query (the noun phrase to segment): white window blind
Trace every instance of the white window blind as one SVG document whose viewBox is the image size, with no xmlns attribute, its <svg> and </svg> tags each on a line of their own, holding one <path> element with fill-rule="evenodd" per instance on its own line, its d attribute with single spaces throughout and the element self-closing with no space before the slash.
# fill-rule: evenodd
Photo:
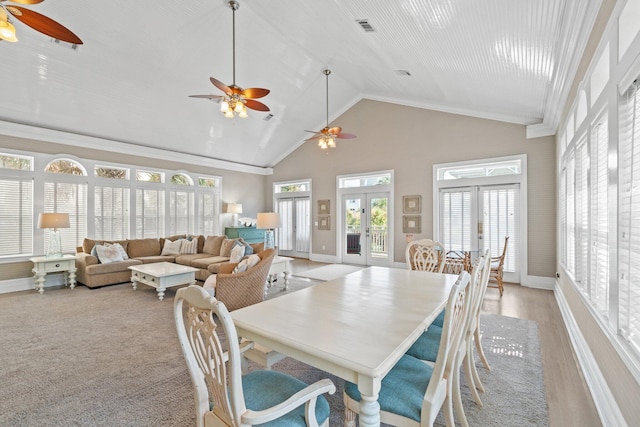
<svg viewBox="0 0 640 427">
<path fill-rule="evenodd" d="M 94 191 L 95 197 L 94 219 L 95 225 L 95 237 L 98 239 L 113 240 L 124 240 L 130 238 L 130 189 L 122 187 L 110 187 L 96 186 Z"/>
<path fill-rule="evenodd" d="M 87 199 L 88 187 L 87 183 L 53 182 L 44 182 L 44 212 L 57 213 L 69 213 L 70 228 L 59 229 L 60 233 L 63 253 L 75 253 L 75 248 L 80 245 L 85 237 L 87 237 Z M 45 229 L 45 248 L 49 246 L 49 232 Z"/>
<path fill-rule="evenodd" d="M 0 180 L 0 257 L 27 255 L 33 254 L 33 233 L 34 229 L 33 224 L 33 178 L 16 178 L 2 177 Z"/>
<path fill-rule="evenodd" d="M 198 224 L 196 233 L 206 236 L 211 235 L 219 235 L 219 194 L 217 191 L 208 191 L 206 192 L 198 192 Z"/>
<path fill-rule="evenodd" d="M 310 249 L 311 211 L 310 213 L 311 207 L 310 198 L 295 198 L 296 214 L 296 224 L 295 228 L 296 236 L 296 252 L 308 253 Z"/>
<path fill-rule="evenodd" d="M 573 275 L 575 275 L 575 202 L 575 159 L 571 157 L 567 160 L 566 175 L 566 245 L 566 265 L 567 271 Z"/>
<path fill-rule="evenodd" d="M 171 190 L 169 193 L 169 235 L 188 234 L 193 234 L 195 221 L 194 200 L 194 191 L 181 191 Z"/>
<path fill-rule="evenodd" d="M 164 224 L 164 213 L 165 209 L 164 200 L 164 190 L 158 190 L 138 188 L 136 191 L 136 238 L 157 238 L 165 235 Z"/>
<path fill-rule="evenodd" d="M 278 249 L 285 251 L 293 251 L 294 245 L 293 237 L 294 237 L 293 198 L 289 198 L 285 199 L 277 199 L 277 211 L 280 215 L 281 222 L 281 226 L 277 231 Z"/>
<path fill-rule="evenodd" d="M 504 271 L 508 272 L 512 272 L 516 270 L 516 250 L 518 243 L 518 235 L 515 222 L 516 196 L 517 188 L 510 186 L 503 188 L 490 188 L 482 190 L 482 195 L 483 205 L 482 209 L 483 215 L 483 249 L 490 249 L 492 256 L 497 256 L 502 254 L 505 241 L 505 237 L 509 236 L 508 248 L 505 258 Z"/>
<path fill-rule="evenodd" d="M 560 216 L 560 230 L 561 234 L 560 251 L 560 260 L 563 265 L 567 265 L 567 194 L 566 196 L 567 189 L 567 173 L 566 168 L 563 168 L 560 177 L 560 188 L 559 190 L 560 198 L 559 202 L 560 206 L 559 212 Z"/>
<path fill-rule="evenodd" d="M 604 315 L 608 314 L 609 274 L 608 221 L 608 183 L 607 179 L 608 164 L 608 124 L 606 117 L 593 128 L 591 137 L 590 204 L 590 241 L 591 249 L 590 254 L 589 295 L 590 299 L 600 313 Z"/>
<path fill-rule="evenodd" d="M 574 275 L 576 283 L 585 293 L 588 289 L 588 261 L 589 239 L 589 185 L 588 181 L 589 167 L 589 162 L 588 145 L 584 139 L 578 147 L 576 152 L 575 169 L 575 268 Z"/>
<path fill-rule="evenodd" d="M 622 97 L 619 116 L 619 218 L 619 283 L 618 294 L 619 330 L 622 336 L 632 344 L 636 350 L 640 352 L 640 99 L 637 80 Z"/>
<path fill-rule="evenodd" d="M 464 250 L 471 250 L 471 241 L 469 232 L 471 225 L 471 214 L 472 210 L 471 203 L 471 190 L 460 190 L 458 191 L 441 191 L 440 195 L 441 199 L 441 235 L 442 243 L 447 249 Z"/>
</svg>

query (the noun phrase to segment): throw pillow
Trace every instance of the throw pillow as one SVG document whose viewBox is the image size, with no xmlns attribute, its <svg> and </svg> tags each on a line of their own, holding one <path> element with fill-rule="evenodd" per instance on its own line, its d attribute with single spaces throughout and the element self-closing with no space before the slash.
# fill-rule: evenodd
<svg viewBox="0 0 640 427">
<path fill-rule="evenodd" d="M 246 268 L 251 268 L 258 264 L 261 260 L 260 256 L 253 254 L 248 257 L 248 267 Z"/>
<path fill-rule="evenodd" d="M 101 245 L 95 245 L 97 256 L 100 262 L 101 263 L 105 264 L 118 261 L 124 261 L 118 249 L 113 245 L 109 246 Z"/>
<path fill-rule="evenodd" d="M 231 251 L 230 258 L 229 262 L 234 263 L 239 263 L 243 257 L 245 252 L 245 247 L 240 242 L 236 242 L 234 246 Z"/>
<path fill-rule="evenodd" d="M 216 256 L 220 256 L 220 251 L 222 242 L 228 238 L 225 236 L 208 236 L 204 243 L 203 252 Z"/>
<path fill-rule="evenodd" d="M 239 239 L 227 239 L 222 242 L 220 250 L 220 256 L 225 257 L 230 257 L 231 253 L 231 250 L 238 240 Z"/>
<path fill-rule="evenodd" d="M 183 254 L 196 254 L 197 252 L 198 239 L 189 240 L 187 239 L 182 239 L 182 244 L 180 248 L 180 253 Z"/>
<path fill-rule="evenodd" d="M 242 239 L 240 239 L 240 242 L 243 244 L 244 248 L 244 256 L 246 256 L 250 255 L 254 253 L 254 251 L 252 246 Z"/>
<path fill-rule="evenodd" d="M 119 243 L 115 243 L 111 245 L 112 246 L 116 247 L 122 257 L 123 260 L 125 260 L 129 259 L 128 255 L 125 250 L 123 246 Z M 107 244 L 107 246 L 111 246 L 108 244 Z"/>
<path fill-rule="evenodd" d="M 161 255 L 165 256 L 166 255 L 179 255 L 180 253 L 180 249 L 182 244 L 182 240 L 177 240 L 173 242 L 169 240 L 165 240 L 164 246 Z"/>
<path fill-rule="evenodd" d="M 237 265 L 232 272 L 232 274 L 235 274 L 245 272 L 248 268 L 248 258 L 246 258 L 241 261 Z"/>
<path fill-rule="evenodd" d="M 203 285 L 203 287 L 211 296 L 215 296 L 216 285 L 217 279 L 217 275 L 213 274 L 207 278 Z"/>
</svg>

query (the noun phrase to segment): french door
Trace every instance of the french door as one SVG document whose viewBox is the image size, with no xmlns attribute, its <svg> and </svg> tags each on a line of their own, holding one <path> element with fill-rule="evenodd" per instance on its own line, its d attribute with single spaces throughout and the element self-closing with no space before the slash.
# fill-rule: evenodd
<svg viewBox="0 0 640 427">
<path fill-rule="evenodd" d="M 343 227 L 342 234 L 342 258 L 344 263 L 367 265 L 388 265 L 390 260 L 389 251 L 389 234 L 388 219 L 389 193 L 367 193 L 347 194 L 343 195 L 342 204 L 343 215 L 342 220 Z"/>
<path fill-rule="evenodd" d="M 297 257 L 302 258 L 309 258 L 310 244 L 311 219 L 310 208 L 310 199 L 307 195 L 303 197 L 277 198 L 277 211 L 280 215 L 281 221 L 281 228 L 277 230 L 277 239 L 278 253 L 283 256 Z"/>
<path fill-rule="evenodd" d="M 504 268 L 504 280 L 508 282 L 520 283 L 519 243 L 521 238 L 518 231 L 520 222 L 519 205 L 519 184 L 509 184 L 507 185 L 475 186 L 452 188 L 441 188 L 439 192 L 440 202 L 439 223 L 439 238 L 447 250 L 469 250 L 476 253 L 490 248 L 491 256 L 499 256 L 503 250 L 505 237 L 509 236 Z"/>
</svg>

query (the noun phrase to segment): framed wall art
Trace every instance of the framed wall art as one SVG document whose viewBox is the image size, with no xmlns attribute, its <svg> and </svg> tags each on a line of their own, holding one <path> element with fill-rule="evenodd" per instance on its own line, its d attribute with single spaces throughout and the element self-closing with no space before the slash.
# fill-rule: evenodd
<svg viewBox="0 0 640 427">
<path fill-rule="evenodd" d="M 319 215 L 330 214 L 330 201 L 331 200 L 328 199 L 324 200 L 318 200 L 318 213 Z"/>
<path fill-rule="evenodd" d="M 403 234 L 417 234 L 421 233 L 421 215 L 403 215 Z"/>
<path fill-rule="evenodd" d="M 421 214 L 421 195 L 412 195 L 410 196 L 403 196 L 403 214 Z"/>
<path fill-rule="evenodd" d="M 324 216 L 318 218 L 318 230 L 329 230 L 331 229 L 330 224 L 330 216 Z"/>
</svg>

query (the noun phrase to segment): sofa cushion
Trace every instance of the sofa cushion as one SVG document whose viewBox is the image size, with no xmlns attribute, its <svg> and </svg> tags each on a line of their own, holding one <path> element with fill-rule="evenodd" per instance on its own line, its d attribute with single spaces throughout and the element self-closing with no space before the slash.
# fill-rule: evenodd
<svg viewBox="0 0 640 427">
<path fill-rule="evenodd" d="M 259 242 L 261 243 L 251 243 L 250 245 L 253 249 L 253 253 L 258 254 L 259 254 L 264 251 L 264 242 Z"/>
<path fill-rule="evenodd" d="M 225 236 L 207 236 L 207 237 L 204 243 L 202 252 L 212 255 L 219 256 L 221 247 L 223 241 L 228 238 Z"/>
<path fill-rule="evenodd" d="M 134 239 L 130 240 L 126 249 L 128 254 L 130 258 L 136 258 L 152 256 L 159 256 L 161 253 L 161 247 L 158 239 L 152 238 L 147 238 L 145 239 Z"/>
<path fill-rule="evenodd" d="M 229 261 L 228 257 L 214 256 L 216 257 L 211 257 L 195 259 L 191 261 L 190 266 L 195 268 L 206 269 L 212 264 L 216 264 L 223 263 Z"/>
<path fill-rule="evenodd" d="M 238 239 L 227 239 L 222 242 L 219 256 L 230 257 L 231 255 L 231 251 L 232 249 L 238 241 Z"/>
<path fill-rule="evenodd" d="M 176 263 L 181 265 L 192 266 L 192 262 L 195 260 L 203 258 L 210 258 L 211 256 L 210 254 L 204 253 L 200 253 L 196 254 L 182 254 L 175 257 L 175 261 Z"/>
<path fill-rule="evenodd" d="M 139 265 L 142 263 L 138 260 L 128 259 L 130 260 L 126 260 L 112 263 L 88 265 L 85 270 L 85 274 L 88 275 L 106 274 L 124 271 L 128 271 L 128 267 L 131 266 Z"/>
<path fill-rule="evenodd" d="M 175 260 L 176 256 L 172 255 L 156 255 L 154 256 L 138 257 L 134 259 L 140 260 L 143 264 L 147 264 L 161 262 L 168 262 L 172 263 L 176 261 Z"/>
</svg>

